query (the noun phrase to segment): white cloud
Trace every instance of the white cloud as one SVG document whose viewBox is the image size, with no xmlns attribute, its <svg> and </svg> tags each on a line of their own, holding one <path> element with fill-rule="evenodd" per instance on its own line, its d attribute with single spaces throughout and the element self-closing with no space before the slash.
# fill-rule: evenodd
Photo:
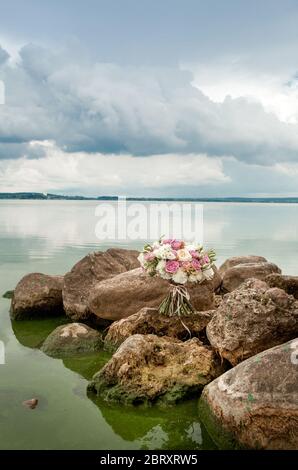
<svg viewBox="0 0 298 470">
<path fill-rule="evenodd" d="M 84 193 L 96 195 L 113 193 L 120 194 L 133 194 L 137 190 L 163 188 L 179 186 L 187 186 L 225 183 L 230 180 L 223 172 L 222 160 L 215 158 L 210 158 L 205 155 L 188 154 L 183 156 L 172 154 L 139 157 L 128 155 L 98 154 L 100 153 L 89 154 L 84 152 L 74 153 L 66 153 L 50 142 L 33 142 L 32 147 L 42 147 L 44 151 L 44 157 L 39 159 L 32 159 L 22 158 L 14 160 L 0 160 L 0 183 L 1 191 L 35 191 L 39 192 L 71 190 L 78 187 Z"/>
<path fill-rule="evenodd" d="M 296 68 L 292 67 L 282 68 L 278 71 L 263 70 L 260 68 L 253 67 L 237 57 L 222 57 L 221 60 L 204 64 L 184 64 L 181 69 L 193 71 L 194 76 L 193 85 L 200 89 L 204 93 L 212 100 L 221 104 L 228 95 L 234 99 L 241 97 L 246 97 L 249 101 L 261 103 L 265 111 L 273 113 L 283 122 L 298 124 L 298 91 L 297 80 L 291 80 L 291 76 L 295 76 Z"/>
<path fill-rule="evenodd" d="M 188 72 L 173 68 L 138 67 L 89 62 L 83 56 L 75 57 L 77 51 L 54 51 L 31 45 L 21 48 L 19 63 L 3 65 L 1 75 L 6 83 L 7 104 L 0 108 L 0 157 L 9 158 L 26 154 L 29 158 L 38 156 L 29 146 L 25 151 L 23 145 L 33 140 L 54 140 L 60 148 L 68 152 L 83 151 L 87 153 L 127 153 L 133 155 L 174 154 L 205 154 L 211 157 L 229 155 L 241 161 L 271 166 L 276 162 L 296 161 L 298 149 L 298 125 L 282 122 L 275 114 L 266 112 L 262 104 L 245 98 L 229 98 L 220 103 L 215 102 L 192 85 L 192 75 Z M 239 89 L 235 96 L 243 92 Z M 13 152 L 9 149 L 14 145 Z"/>
</svg>

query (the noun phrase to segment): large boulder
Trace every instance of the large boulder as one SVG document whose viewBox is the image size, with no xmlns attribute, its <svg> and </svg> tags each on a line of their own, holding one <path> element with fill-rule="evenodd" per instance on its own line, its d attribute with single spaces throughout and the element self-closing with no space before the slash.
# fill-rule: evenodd
<svg viewBox="0 0 298 470">
<path fill-rule="evenodd" d="M 62 325 L 58 327 L 47 337 L 40 349 L 49 356 L 56 357 L 68 356 L 74 354 L 82 354 L 91 353 L 100 350 L 103 344 L 101 334 L 97 331 L 84 324 L 78 323 L 69 323 L 71 324 Z"/>
<path fill-rule="evenodd" d="M 14 291 L 11 306 L 11 317 L 15 320 L 20 320 L 45 316 L 61 315 L 63 312 L 62 292 L 63 280 L 63 276 L 52 276 L 39 273 L 32 273 L 23 277 L 17 285 Z"/>
<path fill-rule="evenodd" d="M 87 306 L 89 294 L 93 287 L 99 282 L 112 277 L 116 275 L 135 268 L 139 266 L 138 258 L 138 252 L 134 250 L 116 249 L 109 249 L 105 252 L 96 252 L 88 254 L 73 267 L 70 272 L 66 274 L 64 278 L 63 295 L 63 303 L 66 314 L 73 320 L 86 320 L 89 315 Z"/>
<path fill-rule="evenodd" d="M 245 255 L 241 256 L 236 256 L 228 258 L 219 268 L 219 272 L 221 276 L 223 276 L 227 270 L 240 264 L 254 263 L 252 264 L 267 262 L 267 259 L 264 257 L 256 255 Z"/>
<path fill-rule="evenodd" d="M 170 286 L 169 282 L 158 277 L 149 277 L 140 267 L 101 282 L 97 284 L 90 293 L 88 308 L 92 314 L 101 319 L 110 320 L 115 321 L 133 314 L 145 307 L 158 307 L 169 292 Z M 201 284 L 192 284 L 187 286 L 191 297 L 191 301 L 195 309 L 201 311 L 214 309 L 214 288 L 212 282 L 205 281 Z"/>
<path fill-rule="evenodd" d="M 248 359 L 224 374 L 205 387 L 199 402 L 199 414 L 202 421 L 211 436 L 220 448 L 230 448 L 241 447 L 253 449 L 291 449 L 296 450 L 298 446 L 298 398 L 297 375 L 298 339 L 285 344 L 274 347 Z"/>
<path fill-rule="evenodd" d="M 125 340 L 111 359 L 93 378 L 88 387 L 89 391 L 93 391 L 108 401 L 130 404 L 137 404 L 142 403 L 149 404 L 155 402 L 169 404 L 176 403 L 184 398 L 199 392 L 203 387 L 223 372 L 223 367 L 213 350 L 205 346 L 196 338 L 183 342 L 173 338 L 136 334 Z"/>
<path fill-rule="evenodd" d="M 297 300 L 298 298 L 298 276 L 282 275 L 283 274 L 274 273 L 276 274 L 271 274 L 266 277 L 265 280 L 271 288 L 272 287 L 276 287 L 280 288 L 284 290 L 289 294 L 294 296 Z"/>
<path fill-rule="evenodd" d="M 251 279 L 245 282 L 239 288 L 224 296 L 223 300 L 208 324 L 206 330 L 208 339 L 215 350 L 219 352 L 220 356 L 227 359 L 231 364 L 235 365 L 245 359 L 271 347 L 294 338 L 298 333 L 298 303 L 293 296 L 289 296 L 285 291 L 278 288 L 271 288 L 263 281 Z"/>
<path fill-rule="evenodd" d="M 210 281 L 212 282 L 214 291 L 216 291 L 220 289 L 222 284 L 222 277 L 218 269 L 214 264 L 212 268 L 214 272 L 214 275 L 213 279 Z"/>
<path fill-rule="evenodd" d="M 270 274 L 275 273 L 282 273 L 278 266 L 273 263 L 269 262 L 264 258 L 260 256 L 243 256 L 228 258 L 219 269 L 219 272 L 222 277 L 222 281 L 221 288 L 223 292 L 230 292 L 237 288 L 241 283 L 250 278 L 255 278 L 263 280 Z"/>
<path fill-rule="evenodd" d="M 130 336 L 137 334 L 153 334 L 159 336 L 166 336 L 176 338 L 182 340 L 186 340 L 192 337 L 198 337 L 201 341 L 205 341 L 206 327 L 211 318 L 214 311 L 198 312 L 190 316 L 180 318 L 176 316 L 169 317 L 158 313 L 158 309 L 145 307 L 138 312 L 128 317 L 112 323 L 104 340 L 105 349 L 109 351 L 114 351 Z"/>
</svg>

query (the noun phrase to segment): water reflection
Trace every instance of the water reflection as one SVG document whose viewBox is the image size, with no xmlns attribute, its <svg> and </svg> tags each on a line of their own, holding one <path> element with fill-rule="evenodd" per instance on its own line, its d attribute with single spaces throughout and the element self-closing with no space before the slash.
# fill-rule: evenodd
<svg viewBox="0 0 298 470">
<path fill-rule="evenodd" d="M 193 400 L 174 406 L 165 408 L 155 407 L 126 407 L 113 405 L 109 405 L 90 393 L 89 397 L 98 408 L 105 420 L 112 428 L 115 433 L 127 441 L 132 441 L 137 443 L 138 448 L 145 449 L 211 449 L 216 447 L 203 426 L 199 421 L 197 417 L 197 401 Z"/>
<path fill-rule="evenodd" d="M 0 201 L 0 262 L 24 263 L 29 261 L 33 263 L 51 264 L 53 257 L 56 257 L 56 272 L 63 272 L 59 268 L 63 266 L 61 256 L 65 259 L 64 263 L 67 267 L 79 259 L 80 255 L 96 249 L 105 249 L 111 246 L 136 247 L 142 247 L 143 241 L 136 241 L 98 240 L 95 235 L 96 218 L 95 209 L 99 202 L 93 201 Z M 204 203 L 204 243 L 209 247 L 214 247 L 219 255 L 219 262 L 230 256 L 242 254 L 260 254 L 277 263 L 288 273 L 295 273 L 296 263 L 293 259 L 293 252 L 296 248 L 298 233 L 298 204 Z"/>
<path fill-rule="evenodd" d="M 12 320 L 11 323 L 12 329 L 15 336 L 19 343 L 24 346 L 30 348 L 40 348 L 40 347 L 48 335 L 57 327 L 64 324 L 69 322 L 68 318 L 64 316 L 60 317 L 29 320 L 19 321 Z"/>
<path fill-rule="evenodd" d="M 205 429 L 200 423 L 197 416 L 197 399 L 167 408 L 126 407 L 108 404 L 92 393 L 87 395 L 87 383 L 97 371 L 101 369 L 112 355 L 104 351 L 95 353 L 86 355 L 76 355 L 60 359 L 51 359 L 40 353 L 40 357 L 52 362 L 62 364 L 67 369 L 77 375 L 78 379 L 72 385 L 72 395 L 83 402 L 87 400 L 93 404 L 94 408 L 93 413 L 97 413 L 119 438 L 126 442 L 131 442 L 135 448 L 150 449 L 185 449 L 214 448 L 213 442 L 208 435 Z M 28 348 L 32 349 L 32 354 L 42 343 L 52 330 L 66 321 L 65 317 L 51 319 L 33 320 L 19 322 L 13 321 L 12 328 L 15 336 L 19 343 Z M 27 387 L 16 391 L 12 389 L 5 390 L 1 389 L 0 398 L 5 403 L 4 410 L 8 407 L 7 411 L 0 414 L 0 420 L 8 419 L 11 412 L 11 407 L 16 408 L 17 414 L 24 413 L 20 409 L 20 405 L 24 399 L 37 394 L 36 388 L 31 389 Z M 40 409 L 42 411 L 46 405 L 48 399 L 38 393 L 39 400 L 42 405 Z M 100 427 L 97 432 L 102 433 Z M 35 356 L 31 355 L 32 361 Z M 30 353 L 26 356 L 30 358 Z"/>
<path fill-rule="evenodd" d="M 0 422 L 6 425 L 0 427 L 0 449 L 122 449 L 153 448 L 174 449 L 215 448 L 213 443 L 198 418 L 196 399 L 171 408 L 131 408 L 110 406 L 96 397 L 87 397 L 86 391 L 88 381 L 94 373 L 102 367 L 109 357 L 104 351 L 94 355 L 56 359 L 49 358 L 38 349 L 49 333 L 57 326 L 67 321 L 65 317 L 21 322 L 11 322 L 9 316 L 9 300 L 0 298 L 0 339 L 5 343 L 6 365 L 0 365 Z M 52 274 L 63 274 L 87 253 L 95 249 L 104 249 L 115 243 L 101 243 L 95 238 L 94 231 L 96 220 L 94 214 L 96 202 L 46 201 L 0 201 L 0 294 L 12 289 L 23 275 L 29 272 L 42 272 Z M 286 273 L 297 274 L 298 205 L 238 204 L 204 204 L 205 245 L 217 249 L 220 264 L 227 257 L 242 254 L 260 254 L 281 266 Z M 39 397 L 41 406 L 32 412 L 21 406 L 22 400 Z M 142 243 L 131 242 L 120 246 L 140 247 Z"/>
</svg>

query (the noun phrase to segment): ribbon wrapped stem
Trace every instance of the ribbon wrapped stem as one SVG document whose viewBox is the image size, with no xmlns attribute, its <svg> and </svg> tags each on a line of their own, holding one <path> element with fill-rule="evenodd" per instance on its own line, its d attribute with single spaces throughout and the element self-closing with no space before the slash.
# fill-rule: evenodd
<svg viewBox="0 0 298 470">
<path fill-rule="evenodd" d="M 171 284 L 171 289 L 169 293 L 159 307 L 159 313 L 170 317 L 176 315 L 180 317 L 192 315 L 195 311 L 190 301 L 190 296 L 185 286 L 176 284 Z"/>
<path fill-rule="evenodd" d="M 171 289 L 169 293 L 159 307 L 159 313 L 170 317 L 177 316 L 185 329 L 191 338 L 191 332 L 185 323 L 183 322 L 182 317 L 186 317 L 196 313 L 190 301 L 190 296 L 185 286 L 176 284 L 171 284 Z"/>
</svg>

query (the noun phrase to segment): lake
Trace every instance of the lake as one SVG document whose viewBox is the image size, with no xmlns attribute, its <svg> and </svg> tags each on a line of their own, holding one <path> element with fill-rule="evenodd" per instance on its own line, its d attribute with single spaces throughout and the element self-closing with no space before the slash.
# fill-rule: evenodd
<svg viewBox="0 0 298 470">
<path fill-rule="evenodd" d="M 199 421 L 197 414 L 197 400 L 192 400 L 171 408 L 128 408 L 108 405 L 97 398 L 92 400 L 86 396 L 87 381 L 109 359 L 109 355 L 104 352 L 87 356 L 53 359 L 46 356 L 38 348 L 49 332 L 66 320 L 61 318 L 20 322 L 11 322 L 9 315 L 10 301 L 0 297 L 0 339 L 5 345 L 5 364 L 0 366 L 0 449 L 211 449 L 216 447 Z M 88 252 L 113 246 L 139 248 L 144 244 L 140 241 L 102 242 L 95 237 L 95 208 L 99 203 L 95 201 L 0 201 L 0 294 L 13 289 L 20 278 L 30 272 L 40 272 L 52 274 L 63 274 Z M 246 254 L 263 255 L 269 260 L 279 265 L 285 274 L 297 274 L 298 204 L 204 203 L 204 243 L 207 248 L 214 248 L 218 254 L 218 264 L 231 256 Z M 39 406 L 33 411 L 22 406 L 22 400 L 39 397 Z"/>
</svg>

